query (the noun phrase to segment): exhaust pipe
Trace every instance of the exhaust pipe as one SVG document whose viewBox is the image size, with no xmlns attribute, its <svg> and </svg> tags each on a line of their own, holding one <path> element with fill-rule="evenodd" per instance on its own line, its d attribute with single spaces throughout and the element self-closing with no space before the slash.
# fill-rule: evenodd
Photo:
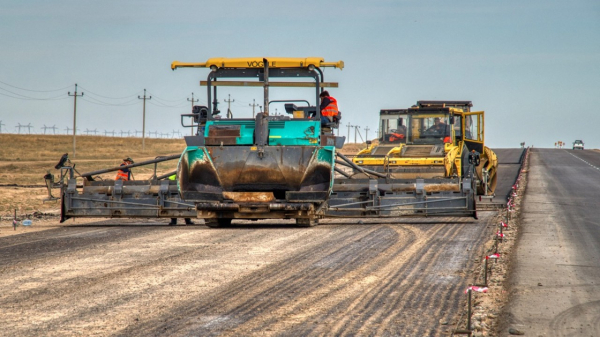
<svg viewBox="0 0 600 337">
<path fill-rule="evenodd" d="M 268 123 L 269 109 L 269 69 L 268 60 L 265 58 L 263 58 L 264 70 L 264 112 L 256 114 L 255 123 L 255 144 L 259 147 L 268 145 L 268 139 L 269 127 Z M 259 149 L 258 153 L 261 158 L 262 150 L 263 149 Z"/>
</svg>

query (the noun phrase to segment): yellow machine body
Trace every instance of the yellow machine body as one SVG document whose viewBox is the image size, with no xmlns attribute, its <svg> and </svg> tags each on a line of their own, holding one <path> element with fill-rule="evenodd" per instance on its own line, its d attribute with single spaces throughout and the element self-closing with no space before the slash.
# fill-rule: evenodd
<svg viewBox="0 0 600 337">
<path fill-rule="evenodd" d="M 470 101 L 439 102 L 435 101 L 419 101 L 415 108 L 380 111 L 380 131 L 379 138 L 375 143 L 371 142 L 353 158 L 353 162 L 359 166 L 375 171 L 388 174 L 393 179 L 428 179 L 461 177 L 465 175 L 468 164 L 469 152 L 475 151 L 479 154 L 480 162 L 475 168 L 478 181 L 477 188 L 479 196 L 493 194 L 496 182 L 497 159 L 495 153 L 484 145 L 484 111 L 470 112 Z"/>
</svg>

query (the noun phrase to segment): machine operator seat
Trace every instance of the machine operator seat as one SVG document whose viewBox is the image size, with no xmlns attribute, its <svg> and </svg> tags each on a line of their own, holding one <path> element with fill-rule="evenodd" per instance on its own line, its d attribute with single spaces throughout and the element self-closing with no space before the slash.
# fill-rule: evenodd
<svg viewBox="0 0 600 337">
<path fill-rule="evenodd" d="M 337 129 L 339 128 L 339 124 L 342 117 L 342 112 L 340 111 L 338 111 L 338 115 L 336 116 L 328 117 L 329 120 L 330 118 L 330 122 L 328 123 L 322 123 L 321 125 L 323 129 Z"/>
</svg>

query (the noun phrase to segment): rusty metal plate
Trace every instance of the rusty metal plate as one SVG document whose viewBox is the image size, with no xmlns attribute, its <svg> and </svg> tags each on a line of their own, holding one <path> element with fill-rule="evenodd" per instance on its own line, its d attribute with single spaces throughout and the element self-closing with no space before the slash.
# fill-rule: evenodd
<svg viewBox="0 0 600 337">
<path fill-rule="evenodd" d="M 224 191 L 223 194 L 224 199 L 229 199 L 235 202 L 270 202 L 275 200 L 274 194 L 271 192 L 232 192 Z"/>
</svg>

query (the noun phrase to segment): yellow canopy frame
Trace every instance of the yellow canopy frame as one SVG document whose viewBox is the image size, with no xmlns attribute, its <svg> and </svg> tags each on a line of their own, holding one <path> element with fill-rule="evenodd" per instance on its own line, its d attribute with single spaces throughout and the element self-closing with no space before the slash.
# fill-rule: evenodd
<svg viewBox="0 0 600 337">
<path fill-rule="evenodd" d="M 210 68 L 213 66 L 219 68 L 264 68 L 263 57 L 252 57 L 250 58 L 211 58 L 202 63 L 189 63 L 177 61 L 173 61 L 171 65 L 172 70 L 179 68 L 189 67 L 196 68 Z M 268 60 L 270 68 L 300 68 L 312 66 L 317 67 L 330 67 L 343 69 L 344 65 L 344 61 L 332 62 L 325 62 L 323 58 L 316 57 L 298 58 L 272 57 L 274 58 L 265 58 Z"/>
</svg>

